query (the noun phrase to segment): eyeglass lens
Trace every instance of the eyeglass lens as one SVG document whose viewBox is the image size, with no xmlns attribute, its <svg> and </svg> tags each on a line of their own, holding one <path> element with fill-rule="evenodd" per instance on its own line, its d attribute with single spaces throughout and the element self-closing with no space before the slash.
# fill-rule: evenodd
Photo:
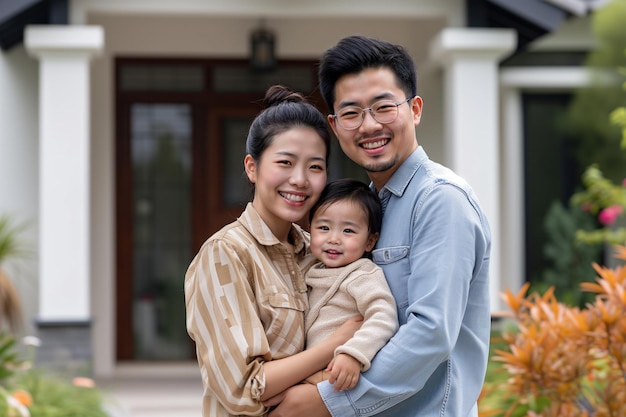
<svg viewBox="0 0 626 417">
<path fill-rule="evenodd" d="M 395 121 L 398 115 L 398 107 L 412 99 L 410 98 L 398 103 L 391 100 L 385 100 L 374 103 L 370 108 L 362 108 L 355 106 L 345 108 L 338 112 L 335 117 L 340 125 L 345 129 L 355 129 L 361 126 L 365 117 L 365 111 L 369 111 L 371 116 L 379 123 L 386 124 Z"/>
</svg>

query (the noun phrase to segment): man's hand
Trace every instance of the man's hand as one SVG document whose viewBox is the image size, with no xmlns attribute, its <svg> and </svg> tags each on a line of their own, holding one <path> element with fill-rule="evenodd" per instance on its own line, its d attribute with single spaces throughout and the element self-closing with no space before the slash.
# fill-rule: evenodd
<svg viewBox="0 0 626 417">
<path fill-rule="evenodd" d="M 300 384 L 292 387 L 280 394 L 264 402 L 264 405 L 269 406 L 278 405 L 274 410 L 270 412 L 268 417 L 331 417 L 331 416 L 319 394 L 316 386 L 309 384 Z"/>
</svg>

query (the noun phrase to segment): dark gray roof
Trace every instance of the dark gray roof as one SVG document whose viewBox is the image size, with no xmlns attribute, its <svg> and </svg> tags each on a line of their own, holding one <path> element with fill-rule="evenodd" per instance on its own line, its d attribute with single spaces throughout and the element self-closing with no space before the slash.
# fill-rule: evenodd
<svg viewBox="0 0 626 417">
<path fill-rule="evenodd" d="M 532 41 L 544 35 L 557 30 L 563 21 L 573 16 L 585 16 L 608 1 L 606 0 L 467 0 L 467 21 L 469 27 L 498 27 L 515 29 L 518 35 L 518 51 L 523 50 Z"/>
<path fill-rule="evenodd" d="M 33 24 L 67 24 L 68 20 L 68 0 L 0 0 L 0 48 L 6 50 L 22 42 L 24 29 L 26 25 Z"/>
</svg>

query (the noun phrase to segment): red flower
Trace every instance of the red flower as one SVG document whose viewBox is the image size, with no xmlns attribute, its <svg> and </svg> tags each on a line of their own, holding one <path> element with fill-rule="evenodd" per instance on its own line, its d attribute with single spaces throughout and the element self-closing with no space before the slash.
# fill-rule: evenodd
<svg viewBox="0 0 626 417">
<path fill-rule="evenodd" d="M 622 207 L 618 205 L 613 205 L 604 209 L 599 213 L 598 218 L 599 222 L 605 226 L 608 226 L 614 224 L 617 218 L 622 212 Z"/>
</svg>

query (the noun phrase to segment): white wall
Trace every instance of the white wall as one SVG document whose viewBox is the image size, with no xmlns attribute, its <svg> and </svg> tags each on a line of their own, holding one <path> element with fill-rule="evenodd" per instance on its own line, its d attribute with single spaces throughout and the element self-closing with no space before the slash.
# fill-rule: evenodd
<svg viewBox="0 0 626 417">
<path fill-rule="evenodd" d="M 23 301 L 26 318 L 25 334 L 31 334 L 34 330 L 32 319 L 37 315 L 38 283 L 37 278 L 38 192 L 38 63 L 27 55 L 21 44 L 7 51 L 0 50 L 0 215 L 8 214 L 18 223 L 25 225 L 24 233 L 20 236 L 30 252 L 27 259 L 1 266 L 7 270 L 20 292 Z"/>
</svg>

